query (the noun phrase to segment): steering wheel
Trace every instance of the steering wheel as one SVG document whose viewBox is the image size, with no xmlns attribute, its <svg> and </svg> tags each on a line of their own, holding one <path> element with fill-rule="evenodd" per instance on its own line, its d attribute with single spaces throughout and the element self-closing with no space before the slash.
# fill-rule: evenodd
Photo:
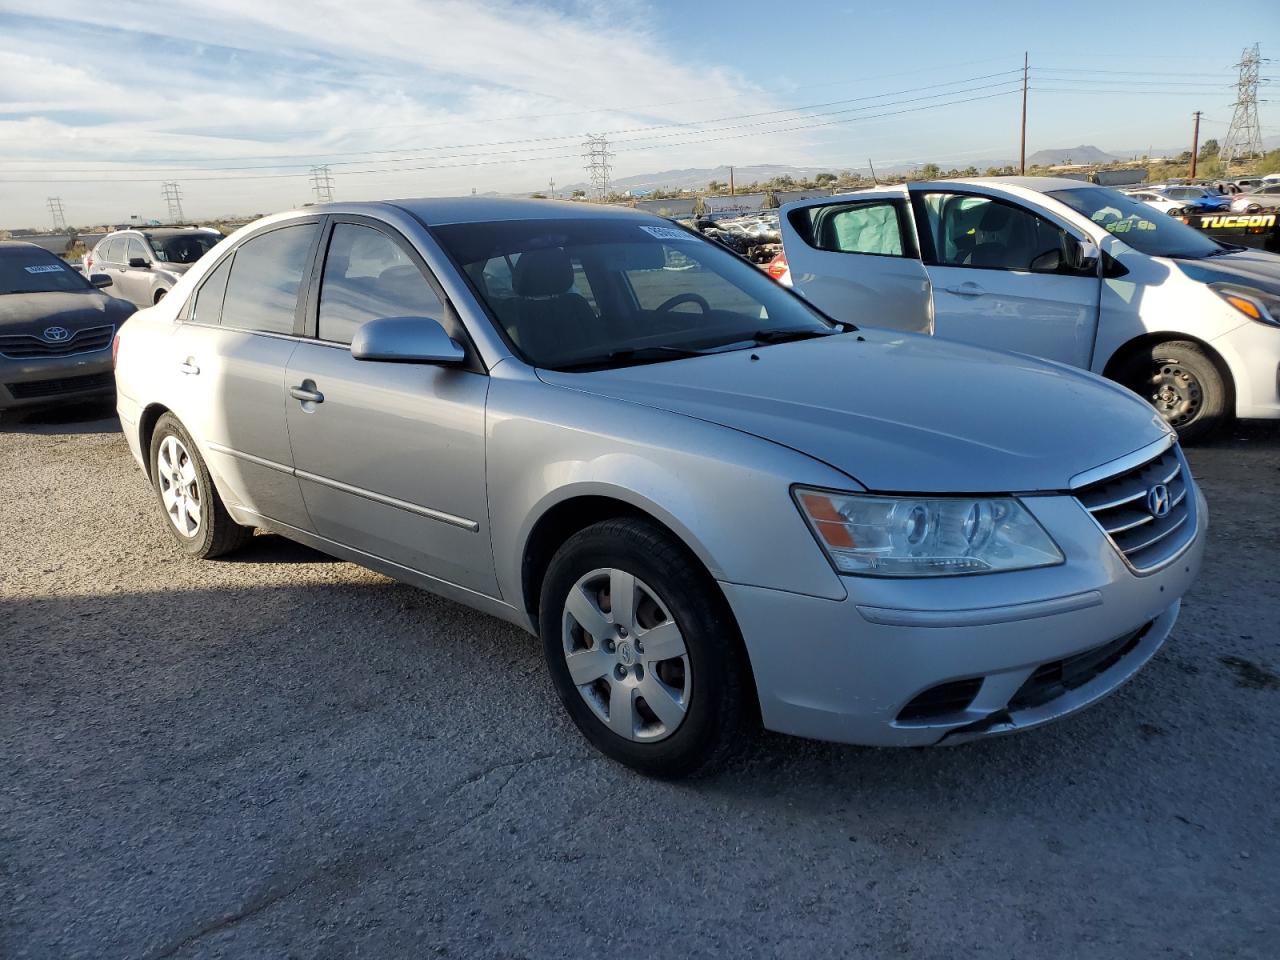
<svg viewBox="0 0 1280 960">
<path fill-rule="evenodd" d="M 684 292 L 671 297 L 655 308 L 655 312 L 667 312 L 684 303 L 696 303 L 705 315 L 713 311 L 706 299 L 700 295 L 690 292 Z"/>
</svg>

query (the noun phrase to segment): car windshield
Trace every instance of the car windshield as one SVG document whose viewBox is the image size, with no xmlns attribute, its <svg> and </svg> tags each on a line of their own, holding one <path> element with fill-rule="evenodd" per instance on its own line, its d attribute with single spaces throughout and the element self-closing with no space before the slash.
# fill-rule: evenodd
<svg viewBox="0 0 1280 960">
<path fill-rule="evenodd" d="M 432 228 L 436 236 L 467 276 L 516 351 L 533 365 L 559 369 L 591 369 L 677 359 L 686 356 L 830 334 L 843 329 L 767 277 L 762 271 L 728 251 L 681 228 L 652 221 L 619 217 L 615 219 L 543 219 L 457 224 Z"/>
<path fill-rule="evenodd" d="M 193 264 L 223 239 L 221 235 L 209 232 L 202 232 L 158 237 L 154 236 L 148 237 L 150 245 L 159 261 L 180 264 Z"/>
<path fill-rule="evenodd" d="M 0 295 L 15 294 L 61 292 L 78 292 L 94 289 L 79 272 L 52 254 L 38 248 L 19 247 L 6 249 L 0 246 Z"/>
<path fill-rule="evenodd" d="M 1082 187 L 1063 190 L 1050 191 L 1048 195 L 1093 221 L 1137 251 L 1153 256 L 1188 258 L 1195 259 L 1221 254 L 1225 248 L 1177 219 L 1157 212 L 1150 206 L 1114 190 L 1101 187 Z"/>
</svg>

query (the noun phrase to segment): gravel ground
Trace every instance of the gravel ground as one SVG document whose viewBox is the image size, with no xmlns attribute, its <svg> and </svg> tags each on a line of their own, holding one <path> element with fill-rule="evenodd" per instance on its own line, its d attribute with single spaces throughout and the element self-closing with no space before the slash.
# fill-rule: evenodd
<svg viewBox="0 0 1280 960">
<path fill-rule="evenodd" d="M 502 957 L 631 956 L 1261 958 L 1280 955 L 1280 844 L 1278 822 L 1280 683 L 1275 624 L 1280 617 L 1280 428 L 1248 425 L 1190 456 L 1213 510 L 1208 561 L 1171 640 L 1138 679 L 1094 709 L 1039 732 L 944 750 L 889 751 L 812 743 L 771 735 L 715 779 L 673 785 L 645 780 L 595 755 L 561 714 L 533 640 L 507 625 L 268 535 L 229 560 L 207 563 L 179 558 L 114 422 L 74 412 L 0 423 L 0 957 Z"/>
</svg>

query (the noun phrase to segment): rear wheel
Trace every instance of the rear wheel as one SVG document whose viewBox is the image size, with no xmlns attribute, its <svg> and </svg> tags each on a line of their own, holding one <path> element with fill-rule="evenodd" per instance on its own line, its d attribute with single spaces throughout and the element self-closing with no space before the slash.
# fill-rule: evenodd
<svg viewBox="0 0 1280 960">
<path fill-rule="evenodd" d="M 569 538 L 552 559 L 541 592 L 540 626 L 545 658 L 559 697 L 582 734 L 605 755 L 652 776 L 679 777 L 709 770 L 724 760 L 741 741 L 750 702 L 749 673 L 735 622 L 713 581 L 686 549 L 654 524 L 634 519 L 613 519 L 590 526 Z"/>
<path fill-rule="evenodd" d="M 195 445 L 179 420 L 167 412 L 158 419 L 152 438 L 150 456 L 153 485 L 166 519 L 167 528 L 183 552 L 202 559 L 215 557 L 239 548 L 252 537 L 253 531 L 236 523 L 227 512 L 214 486 L 210 475 Z"/>
<path fill-rule="evenodd" d="M 1167 341 L 1137 351 L 1128 360 L 1123 369 L 1121 382 L 1150 402 L 1165 421 L 1176 430 L 1181 441 L 1188 443 L 1203 439 L 1222 426 L 1227 418 L 1227 386 L 1217 367 L 1198 345 L 1187 341 Z"/>
</svg>

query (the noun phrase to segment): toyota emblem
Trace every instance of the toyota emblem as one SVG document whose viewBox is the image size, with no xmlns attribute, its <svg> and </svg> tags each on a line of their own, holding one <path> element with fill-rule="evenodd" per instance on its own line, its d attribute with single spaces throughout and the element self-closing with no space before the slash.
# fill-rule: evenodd
<svg viewBox="0 0 1280 960">
<path fill-rule="evenodd" d="M 59 342 L 63 342 L 71 338 L 71 333 L 67 328 L 60 326 L 53 326 L 43 330 L 43 337 L 46 341 L 55 343 Z"/>
<path fill-rule="evenodd" d="M 1172 506 L 1170 492 L 1165 484 L 1157 484 L 1150 488 L 1147 494 L 1146 503 L 1150 514 L 1157 519 L 1167 516 Z"/>
</svg>

